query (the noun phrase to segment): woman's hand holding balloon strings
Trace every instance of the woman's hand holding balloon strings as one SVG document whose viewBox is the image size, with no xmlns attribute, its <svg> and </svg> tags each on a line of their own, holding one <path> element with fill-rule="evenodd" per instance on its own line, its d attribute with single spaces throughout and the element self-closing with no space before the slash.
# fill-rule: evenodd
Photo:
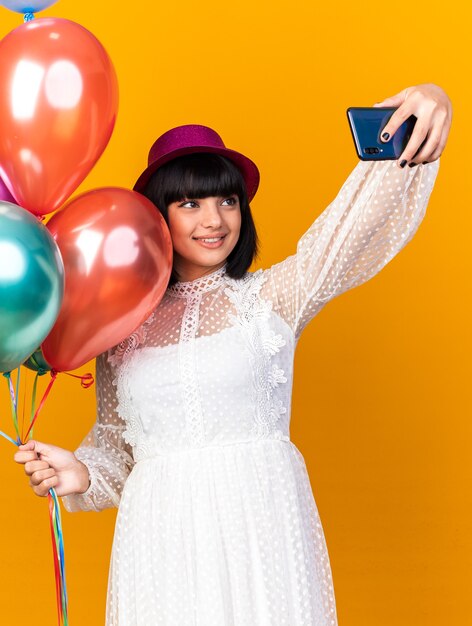
<svg viewBox="0 0 472 626">
<path fill-rule="evenodd" d="M 14 456 L 16 462 L 24 465 L 26 475 L 30 477 L 29 483 L 36 495 L 45 497 L 51 488 L 55 488 L 57 496 L 63 496 L 85 492 L 89 485 L 89 473 L 85 464 L 78 460 L 72 452 L 54 445 L 40 442 L 36 440 L 29 440 L 26 444 L 20 445 Z"/>
</svg>

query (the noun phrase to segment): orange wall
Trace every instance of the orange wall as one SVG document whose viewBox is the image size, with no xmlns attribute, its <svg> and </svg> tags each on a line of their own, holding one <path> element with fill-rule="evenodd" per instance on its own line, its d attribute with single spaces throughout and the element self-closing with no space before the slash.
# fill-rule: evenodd
<svg viewBox="0 0 472 626">
<path fill-rule="evenodd" d="M 453 127 L 426 217 L 413 241 L 374 279 L 331 302 L 305 330 L 296 357 L 291 436 L 305 457 L 329 547 L 340 626 L 466 626 L 471 623 L 469 602 L 472 548 L 470 351 L 470 234 L 472 225 L 468 165 L 471 144 L 470 11 L 466 2 L 421 0 L 402 6 L 363 0 L 357 3 L 265 0 L 157 2 L 146 0 L 116 8 L 109 2 L 63 0 L 43 14 L 69 18 L 90 29 L 103 43 L 114 61 L 122 93 L 117 127 L 105 154 L 78 191 L 109 185 L 131 187 L 144 165 L 151 141 L 170 127 L 191 122 L 214 126 L 228 145 L 253 157 L 261 171 L 261 187 L 252 205 L 263 244 L 259 267 L 266 267 L 292 253 L 299 237 L 336 194 L 357 161 L 344 110 L 349 106 L 368 106 L 417 82 L 435 82 L 447 90 L 454 105 Z M 0 445 L 3 500 L 0 510 L 0 556 L 2 567 L 0 623 L 21 626 L 56 623 L 55 594 L 46 500 L 35 497 L 20 466 L 13 462 L 14 446 L 2 439 Z M 71 625 L 102 626 L 115 512 L 68 514 L 63 508 Z M 35 438 L 74 450 L 94 421 L 94 389 L 83 390 L 74 378 L 61 375 L 35 430 Z M 0 428 L 12 432 L 6 385 L 0 389 Z M 21 17 L 0 8 L 0 36 L 21 23 Z M 80 372 L 94 371 L 92 362 Z"/>
</svg>

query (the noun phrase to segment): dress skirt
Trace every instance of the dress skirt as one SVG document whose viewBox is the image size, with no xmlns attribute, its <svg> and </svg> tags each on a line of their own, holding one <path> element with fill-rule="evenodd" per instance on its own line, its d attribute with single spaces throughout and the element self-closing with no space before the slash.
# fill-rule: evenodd
<svg viewBox="0 0 472 626">
<path fill-rule="evenodd" d="M 331 571 L 323 530 L 302 454 L 291 440 L 264 439 L 157 453 L 136 463 L 125 485 L 117 517 L 109 576 L 106 626 L 335 626 L 337 622 Z"/>
</svg>

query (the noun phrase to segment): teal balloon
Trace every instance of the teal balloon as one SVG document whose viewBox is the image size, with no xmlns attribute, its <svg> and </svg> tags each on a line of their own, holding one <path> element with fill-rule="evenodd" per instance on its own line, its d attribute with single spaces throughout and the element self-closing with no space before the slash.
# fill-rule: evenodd
<svg viewBox="0 0 472 626">
<path fill-rule="evenodd" d="M 0 372 L 9 372 L 22 364 L 41 344 L 50 332 L 59 313 L 64 294 L 64 268 L 61 255 L 53 237 L 39 219 L 24 209 L 12 203 L 0 201 Z"/>
<path fill-rule="evenodd" d="M 34 371 L 39 372 L 39 375 L 43 375 L 52 369 L 51 367 L 44 357 L 41 348 L 39 348 L 22 364 L 27 368 Z"/>
</svg>

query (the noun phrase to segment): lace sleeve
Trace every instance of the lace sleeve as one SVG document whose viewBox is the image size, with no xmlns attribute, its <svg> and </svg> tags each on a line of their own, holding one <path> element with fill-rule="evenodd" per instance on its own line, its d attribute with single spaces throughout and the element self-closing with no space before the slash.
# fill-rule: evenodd
<svg viewBox="0 0 472 626">
<path fill-rule="evenodd" d="M 97 416 L 95 424 L 75 452 L 76 457 L 88 467 L 90 475 L 90 483 L 86 492 L 62 497 L 63 504 L 67 511 L 72 512 L 81 510 L 88 511 L 99 511 L 104 509 L 118 506 L 123 488 L 129 474 L 134 464 L 131 446 L 124 442 L 122 434 L 126 426 L 116 411 L 118 403 L 113 382 L 114 377 L 112 366 L 106 351 L 96 358 L 96 382 Z"/>
<path fill-rule="evenodd" d="M 264 271 L 266 278 L 261 295 L 272 302 L 273 309 L 291 326 L 297 338 L 308 322 L 331 300 L 344 292 L 365 282 L 375 275 L 411 240 L 423 218 L 439 167 L 439 159 L 431 163 L 410 168 L 400 169 L 395 161 L 360 161 L 348 177 L 335 199 L 318 217 L 298 242 L 296 253 Z"/>
</svg>

